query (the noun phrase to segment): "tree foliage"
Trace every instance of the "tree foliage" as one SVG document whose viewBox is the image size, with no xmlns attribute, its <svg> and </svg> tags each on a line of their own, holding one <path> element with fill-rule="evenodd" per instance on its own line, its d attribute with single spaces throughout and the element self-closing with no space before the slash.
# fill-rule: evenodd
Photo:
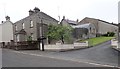
<svg viewBox="0 0 120 69">
<path fill-rule="evenodd" d="M 66 41 L 70 40 L 72 31 L 73 30 L 70 26 L 66 26 L 56 25 L 49 25 L 48 28 L 47 37 L 52 40 L 54 39 L 55 40 L 62 40 L 62 38 L 65 42 Z"/>
</svg>

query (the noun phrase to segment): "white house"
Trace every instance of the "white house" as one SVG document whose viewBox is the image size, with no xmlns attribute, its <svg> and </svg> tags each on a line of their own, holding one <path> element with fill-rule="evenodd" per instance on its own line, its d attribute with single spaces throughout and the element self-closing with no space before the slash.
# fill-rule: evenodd
<svg viewBox="0 0 120 69">
<path fill-rule="evenodd" d="M 0 24 L 0 42 L 2 42 L 2 24 Z"/>
<path fill-rule="evenodd" d="M 2 24 L 0 24 L 0 42 L 11 42 L 9 41 L 13 40 L 13 24 L 10 20 L 10 17 L 8 16 L 4 17 L 6 18 L 6 21 L 2 21 Z"/>
</svg>

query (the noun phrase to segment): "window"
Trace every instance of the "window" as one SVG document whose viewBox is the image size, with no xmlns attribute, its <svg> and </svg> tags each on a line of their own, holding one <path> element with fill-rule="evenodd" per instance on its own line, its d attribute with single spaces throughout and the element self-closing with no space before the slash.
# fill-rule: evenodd
<svg viewBox="0 0 120 69">
<path fill-rule="evenodd" d="M 30 27 L 33 27 L 33 21 L 31 19 L 30 23 Z"/>
<path fill-rule="evenodd" d="M 17 29 L 17 25 L 15 25 L 15 31 L 19 30 Z"/>
<path fill-rule="evenodd" d="M 23 22 L 22 25 L 22 29 L 25 29 L 25 26 Z"/>
<path fill-rule="evenodd" d="M 90 34 L 92 31 L 90 26 L 90 28 Z"/>
<path fill-rule="evenodd" d="M 18 35 L 16 37 L 18 42 L 19 40 L 20 42 L 20 36 Z"/>
</svg>

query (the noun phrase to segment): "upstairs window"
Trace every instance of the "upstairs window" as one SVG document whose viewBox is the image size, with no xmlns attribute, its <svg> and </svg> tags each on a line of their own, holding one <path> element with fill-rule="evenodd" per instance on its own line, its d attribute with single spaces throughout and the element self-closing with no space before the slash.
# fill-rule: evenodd
<svg viewBox="0 0 120 69">
<path fill-rule="evenodd" d="M 26 24 L 22 23 L 22 29 L 25 29 L 25 25 Z"/>
<path fill-rule="evenodd" d="M 30 24 L 31 29 L 33 26 L 33 21 L 31 19 Z"/>
<path fill-rule="evenodd" d="M 15 27 L 16 32 L 18 29 L 16 24 Z"/>
</svg>

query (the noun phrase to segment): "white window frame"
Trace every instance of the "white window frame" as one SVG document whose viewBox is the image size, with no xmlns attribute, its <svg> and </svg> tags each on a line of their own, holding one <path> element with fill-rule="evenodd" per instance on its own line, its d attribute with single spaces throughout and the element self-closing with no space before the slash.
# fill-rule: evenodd
<svg viewBox="0 0 120 69">
<path fill-rule="evenodd" d="M 18 28 L 17 25 L 15 25 L 15 29 L 17 32 Z"/>
<path fill-rule="evenodd" d="M 20 35 L 18 35 L 16 37 L 18 42 L 19 40 L 20 42 Z"/>
<path fill-rule="evenodd" d="M 34 25 L 32 19 L 30 22 L 30 27 L 32 28 Z"/>
</svg>

